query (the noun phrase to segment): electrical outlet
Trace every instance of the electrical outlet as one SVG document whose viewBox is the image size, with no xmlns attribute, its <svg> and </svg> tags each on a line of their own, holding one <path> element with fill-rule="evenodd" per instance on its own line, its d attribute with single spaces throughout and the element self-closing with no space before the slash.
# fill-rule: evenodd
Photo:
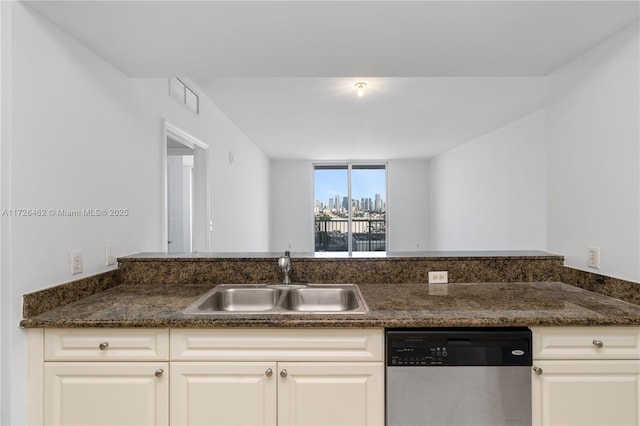
<svg viewBox="0 0 640 426">
<path fill-rule="evenodd" d="M 105 260 L 106 266 L 110 266 L 115 264 L 116 262 L 116 260 L 114 256 L 113 257 L 112 248 L 110 247 L 105 247 Z"/>
<path fill-rule="evenodd" d="M 448 272 L 446 271 L 431 271 L 429 272 L 428 273 L 428 282 L 431 283 L 448 283 Z"/>
<path fill-rule="evenodd" d="M 592 268 L 599 269 L 600 267 L 600 248 L 598 247 L 593 246 L 589 246 L 587 252 L 587 266 Z"/>
<path fill-rule="evenodd" d="M 73 275 L 82 273 L 83 269 L 82 251 L 73 251 L 70 253 L 71 263 L 71 274 Z"/>
</svg>

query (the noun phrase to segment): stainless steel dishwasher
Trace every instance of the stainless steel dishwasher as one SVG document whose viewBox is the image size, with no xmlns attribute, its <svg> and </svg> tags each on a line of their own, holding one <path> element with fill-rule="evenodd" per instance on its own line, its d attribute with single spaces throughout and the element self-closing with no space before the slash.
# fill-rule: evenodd
<svg viewBox="0 0 640 426">
<path fill-rule="evenodd" d="M 435 425 L 475 426 L 486 425 L 531 426 L 531 330 L 524 328 L 457 328 L 451 329 L 391 329 L 386 331 L 386 426 Z"/>
</svg>

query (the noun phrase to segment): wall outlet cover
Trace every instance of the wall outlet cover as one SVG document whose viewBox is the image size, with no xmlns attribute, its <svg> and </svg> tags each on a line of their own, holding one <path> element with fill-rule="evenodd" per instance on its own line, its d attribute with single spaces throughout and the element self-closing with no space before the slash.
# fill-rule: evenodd
<svg viewBox="0 0 640 426">
<path fill-rule="evenodd" d="M 587 266 L 592 268 L 599 269 L 600 267 L 600 248 L 595 246 L 589 246 L 587 252 Z"/>
<path fill-rule="evenodd" d="M 428 281 L 430 284 L 433 283 L 448 283 L 448 272 L 446 271 L 429 271 L 428 274 Z"/>
<path fill-rule="evenodd" d="M 111 247 L 105 247 L 105 262 L 106 266 L 108 266 L 115 265 L 116 261 L 115 257 L 113 256 L 112 249 Z"/>
<path fill-rule="evenodd" d="M 71 265 L 71 274 L 73 275 L 82 273 L 83 269 L 82 251 L 72 251 L 70 255 Z"/>
</svg>

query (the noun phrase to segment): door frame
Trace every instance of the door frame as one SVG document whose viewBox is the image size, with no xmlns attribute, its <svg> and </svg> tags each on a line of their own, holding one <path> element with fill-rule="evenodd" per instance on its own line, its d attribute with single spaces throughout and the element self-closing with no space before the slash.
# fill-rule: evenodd
<svg viewBox="0 0 640 426">
<path fill-rule="evenodd" d="M 170 138 L 192 149 L 194 154 L 193 207 L 193 219 L 192 244 L 193 252 L 210 252 L 210 202 L 209 179 L 209 145 L 198 139 L 164 119 L 161 146 L 162 206 L 161 225 L 162 251 L 168 252 L 168 201 L 167 185 L 168 181 L 167 172 L 167 139 Z"/>
</svg>

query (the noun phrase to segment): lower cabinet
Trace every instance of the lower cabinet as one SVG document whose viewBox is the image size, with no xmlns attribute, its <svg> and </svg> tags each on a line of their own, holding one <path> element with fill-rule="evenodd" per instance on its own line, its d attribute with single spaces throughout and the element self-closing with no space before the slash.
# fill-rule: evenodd
<svg viewBox="0 0 640 426">
<path fill-rule="evenodd" d="M 295 425 L 384 425 L 384 368 L 382 363 L 364 363 L 356 362 L 334 363 L 289 363 L 278 363 L 278 424 L 282 426 Z"/>
<path fill-rule="evenodd" d="M 48 425 L 76 425 L 80 426 L 93 425 L 167 425 L 168 419 L 169 379 L 165 373 L 168 369 L 168 363 L 138 363 L 49 362 L 44 367 L 44 391 L 43 424 Z"/>
<path fill-rule="evenodd" d="M 215 363 L 202 362 L 198 363 L 177 363 L 171 366 L 171 425 L 276 425 L 277 417 L 276 372 L 276 363 L 227 362 Z"/>
<path fill-rule="evenodd" d="M 640 327 L 550 327 L 546 328 L 533 328 L 532 418 L 534 426 L 578 425 L 605 426 L 640 425 Z"/>
<path fill-rule="evenodd" d="M 249 425 L 380 426 L 384 424 L 384 329 L 164 329 L 28 329 L 28 423 L 34 425 Z"/>
<path fill-rule="evenodd" d="M 617 425 L 636 426 L 640 424 L 640 361 L 630 360 L 614 360 L 610 361 L 535 361 L 535 366 L 541 374 L 534 374 L 532 392 L 534 425 L 600 425 L 604 426 Z"/>
<path fill-rule="evenodd" d="M 241 362 L 242 363 L 222 362 L 218 363 L 173 363 L 171 369 L 171 424 L 194 425 L 374 425 L 383 425 L 383 382 L 384 372 L 381 363 L 335 362 L 281 362 L 263 363 Z"/>
<path fill-rule="evenodd" d="M 268 329 L 28 329 L 28 423 L 35 425 L 309 425 L 319 426 L 342 425 L 384 425 L 384 329 Z M 575 425 L 607 426 L 640 425 L 640 327 L 533 327 L 532 422 L 534 426 Z"/>
<path fill-rule="evenodd" d="M 302 425 L 327 426 L 331 425 L 380 426 L 384 424 L 384 333 L 382 329 L 303 329 L 253 329 L 171 330 L 171 423 L 183 425 Z"/>
</svg>

